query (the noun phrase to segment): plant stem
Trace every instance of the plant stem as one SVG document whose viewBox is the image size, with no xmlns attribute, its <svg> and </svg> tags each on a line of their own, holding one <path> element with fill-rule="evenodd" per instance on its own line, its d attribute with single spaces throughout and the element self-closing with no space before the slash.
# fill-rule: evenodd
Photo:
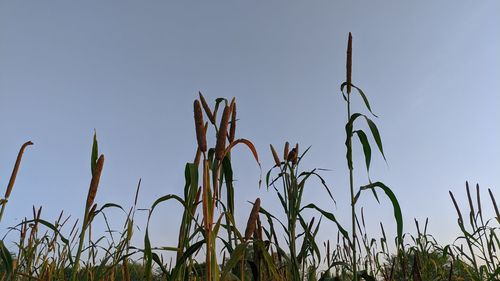
<svg viewBox="0 0 500 281">
<path fill-rule="evenodd" d="M 76 256 L 75 258 L 74 265 L 72 271 L 72 275 L 71 279 L 72 281 L 76 281 L 77 279 L 78 272 L 79 268 L 79 264 L 83 247 L 84 240 L 85 238 L 85 234 L 87 226 L 89 208 L 87 207 L 86 207 L 84 215 L 84 220 L 82 225 L 82 229 L 80 235 L 79 243 Z"/>
<path fill-rule="evenodd" d="M 353 255 L 352 256 L 352 262 L 353 280 L 356 281 L 358 280 L 357 273 L 357 268 L 356 245 L 356 224 L 355 226 L 356 216 L 355 203 L 354 190 L 353 169 L 352 164 L 349 167 L 349 178 L 351 201 L 351 213 L 352 235 L 352 242 L 351 246 Z M 352 162 L 352 125 L 347 133 L 348 153 L 347 158 Z M 348 119 L 349 123 L 351 118 L 350 105 L 350 92 L 347 95 L 347 103 Z"/>
<path fill-rule="evenodd" d="M 2 206 L 0 212 L 0 223 L 3 217 L 4 212 L 7 201 L 7 200 L 6 198 L 4 202 L 2 202 Z"/>
</svg>

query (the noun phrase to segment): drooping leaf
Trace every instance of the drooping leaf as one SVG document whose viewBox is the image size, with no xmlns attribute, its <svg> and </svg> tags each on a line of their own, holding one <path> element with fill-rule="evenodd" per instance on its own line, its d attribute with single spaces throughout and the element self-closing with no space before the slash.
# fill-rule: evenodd
<svg viewBox="0 0 500 281">
<path fill-rule="evenodd" d="M 179 202 L 183 205 L 184 208 L 186 204 L 185 204 L 184 200 L 182 200 L 179 196 L 171 194 L 170 194 L 163 196 L 159 198 L 155 201 L 151 207 L 150 212 L 152 213 L 154 209 L 155 209 L 157 205 L 165 201 L 167 201 L 173 199 Z"/>
<path fill-rule="evenodd" d="M 377 127 L 373 121 L 367 117 L 365 115 L 365 118 L 371 131 L 375 141 L 385 161 L 387 161 L 384 153 L 381 139 L 380 134 Z"/>
<path fill-rule="evenodd" d="M 395 219 L 397 224 L 397 235 L 399 243 L 402 243 L 403 229 L 403 221 L 401 209 L 398 201 L 395 195 L 391 189 L 381 182 L 375 182 L 361 187 L 360 192 L 363 190 L 371 189 L 375 189 L 377 187 L 382 189 L 390 200 L 393 206 L 394 216 Z"/>
<path fill-rule="evenodd" d="M 34 219 L 30 220 L 24 221 L 20 223 L 15 227 L 21 226 L 23 224 L 35 223 L 38 224 L 38 223 L 43 225 L 47 227 L 56 233 L 60 237 L 61 241 L 67 245 L 69 245 L 69 240 L 64 237 L 60 232 L 58 228 L 51 223 L 45 220 L 41 219 Z"/>
<path fill-rule="evenodd" d="M 350 117 L 348 121 L 345 126 L 346 134 L 346 139 L 345 143 L 347 151 L 346 152 L 346 158 L 348 163 L 348 167 L 351 171 L 353 169 L 352 154 L 352 144 L 353 126 L 355 121 L 358 117 L 362 116 L 367 117 L 360 113 L 355 113 L 350 116 Z"/>
<path fill-rule="evenodd" d="M 373 116 L 378 117 L 378 116 L 374 114 L 370 106 L 368 99 L 362 90 L 358 87 L 352 84 L 351 85 L 352 87 L 356 89 L 362 98 L 365 104 L 365 105 L 370 112 Z"/>
<path fill-rule="evenodd" d="M 344 238 L 351 243 L 348 233 L 337 220 L 335 216 L 331 213 L 325 211 L 315 205 L 316 204 L 311 203 L 301 208 L 301 210 L 308 208 L 312 209 L 316 209 L 318 211 L 324 216 L 331 221 L 334 222 Z"/>
<path fill-rule="evenodd" d="M 373 116 L 378 117 L 378 116 L 374 114 L 369 103 L 369 101 L 365 94 L 364 93 L 360 88 L 356 86 L 351 83 L 351 86 L 356 89 L 362 98 L 364 102 L 365 105 L 370 112 Z M 347 82 L 343 82 L 340 88 L 344 98 L 347 102 L 347 98 L 345 95 L 343 91 L 345 86 L 347 86 Z"/>
<path fill-rule="evenodd" d="M 369 172 L 370 165 L 371 159 L 371 148 L 366 135 L 362 130 L 357 130 L 353 132 L 356 133 L 362 145 L 365 158 L 365 161 L 368 174 Z"/>
<path fill-rule="evenodd" d="M 257 152 L 252 142 L 246 139 L 241 138 L 234 141 L 228 145 L 224 152 L 224 156 L 228 154 L 235 145 L 242 143 L 246 145 L 251 151 L 256 161 L 260 168 L 261 165 L 259 161 L 258 153 Z"/>
</svg>

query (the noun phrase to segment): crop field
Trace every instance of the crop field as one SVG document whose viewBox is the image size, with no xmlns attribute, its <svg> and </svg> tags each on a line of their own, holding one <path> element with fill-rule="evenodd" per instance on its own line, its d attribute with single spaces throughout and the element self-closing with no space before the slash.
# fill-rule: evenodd
<svg viewBox="0 0 500 281">
<path fill-rule="evenodd" d="M 288 280 L 292 281 L 399 280 L 427 281 L 434 280 L 500 280 L 499 232 L 500 214 L 492 191 L 488 189 L 488 197 L 480 197 L 481 187 L 464 182 L 467 205 L 459 204 L 450 190 L 448 205 L 457 210 L 453 220 L 461 234 L 452 244 L 440 245 L 428 230 L 429 219 L 415 222 L 413 226 L 403 225 L 405 206 L 399 204 L 396 192 L 370 172 L 373 157 L 385 160 L 383 137 L 377 126 L 377 116 L 373 113 L 368 94 L 362 91 L 362 81 L 352 81 L 352 37 L 350 33 L 347 39 L 345 80 L 332 95 L 341 95 L 345 105 L 345 120 L 327 120 L 345 124 L 345 131 L 337 133 L 345 135 L 345 163 L 349 185 L 345 187 L 350 193 L 350 209 L 344 210 L 335 209 L 336 199 L 330 183 L 323 178 L 321 169 L 303 169 L 301 163 L 310 153 L 306 145 L 291 143 L 269 144 L 269 151 L 257 151 L 252 139 L 238 138 L 237 102 L 235 98 L 208 100 L 200 93 L 194 101 L 192 126 L 185 131 L 195 131 L 197 146 L 193 148 L 194 159 L 186 160 L 183 194 L 166 194 L 150 204 L 146 211 L 148 220 L 146 225 L 138 225 L 135 219 L 141 192 L 141 181 L 137 186 L 134 205 L 130 208 L 114 203 L 99 203 L 100 176 L 106 173 L 106 151 L 99 150 L 98 135 L 94 133 L 90 161 L 92 176 L 89 180 L 88 196 L 80 203 L 85 215 L 77 220 L 62 213 L 56 221 L 45 219 L 41 208 L 33 208 L 33 215 L 16 225 L 5 225 L 1 219 L 15 201 L 8 198 L 16 191 L 15 178 L 23 167 L 23 156 L 35 147 L 31 141 L 22 144 L 1 202 L 0 223 L 7 233 L 0 242 L 0 280 L 158 280 L 179 281 L 202 280 L 212 281 L 233 280 L 247 281 Z M 237 223 L 235 196 L 232 149 L 241 146 L 262 170 L 260 185 L 273 195 L 274 202 L 261 203 L 261 198 L 244 198 L 254 204 L 245 222 Z M 160 205 L 175 204 L 182 207 L 180 224 L 175 226 L 178 238 L 167 245 L 155 245 L 150 238 L 150 219 Z M 391 212 L 395 227 L 394 233 L 387 232 L 381 222 L 378 233 L 368 233 L 363 206 L 359 200 L 361 196 L 372 197 Z M 92 229 L 94 218 L 103 217 L 107 224 L 106 212 L 119 208 L 127 214 L 121 229 L 110 229 L 100 234 Z M 331 209 L 303 199 L 304 191 L 312 183 L 322 186 L 321 195 L 331 201 Z M 325 229 L 335 233 L 326 242 L 316 238 Z M 369 178 L 355 179 L 354 167 L 365 170 Z M 338 212 L 350 213 L 348 223 L 336 219 Z M 142 230 L 139 245 L 131 243 L 138 227 Z M 272 155 L 273 163 L 261 163 L 260 154 Z M 484 209 L 493 210 L 494 217 L 484 217 Z M 278 206 L 279 214 L 269 209 L 270 204 Z"/>
</svg>

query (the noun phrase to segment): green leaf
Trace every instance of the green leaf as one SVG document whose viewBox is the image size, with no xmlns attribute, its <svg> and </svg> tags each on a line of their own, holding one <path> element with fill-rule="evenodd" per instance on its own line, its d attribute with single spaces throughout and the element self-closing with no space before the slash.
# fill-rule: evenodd
<svg viewBox="0 0 500 281">
<path fill-rule="evenodd" d="M 362 114 L 358 113 L 353 113 L 350 117 L 348 121 L 345 126 L 346 134 L 346 139 L 345 144 L 347 149 L 346 154 L 346 158 L 348 163 L 348 167 L 351 171 L 353 169 L 352 152 L 352 141 L 353 129 L 353 125 L 355 121 L 358 117 L 362 116 L 367 117 Z"/>
<path fill-rule="evenodd" d="M 177 280 L 178 278 L 179 271 L 182 267 L 186 265 L 186 261 L 190 258 L 202 247 L 206 240 L 204 239 L 195 243 L 186 249 L 186 250 L 179 259 L 176 263 L 176 265 L 172 272 L 172 276 L 171 280 Z"/>
<path fill-rule="evenodd" d="M 263 242 L 261 241 L 256 241 L 256 246 L 260 254 L 261 254 L 266 267 L 270 272 L 273 278 L 273 280 L 280 280 L 282 279 L 279 273 L 278 272 L 276 264 L 274 259 L 270 255 L 265 247 Z"/>
<path fill-rule="evenodd" d="M 177 195 L 169 194 L 164 196 L 163 196 L 157 199 L 153 204 L 151 208 L 150 213 L 152 213 L 155 208 L 159 203 L 170 200 L 171 199 L 177 200 L 179 202 L 184 206 L 182 207 L 186 207 L 185 204 L 184 200 L 183 200 L 179 197 Z"/>
<path fill-rule="evenodd" d="M 0 240 L 0 258 L 1 258 L 5 269 L 7 273 L 7 276 L 10 276 L 12 274 L 13 270 L 13 263 L 11 254 L 7 248 L 6 247 L 3 240 Z"/>
<path fill-rule="evenodd" d="M 144 240 L 144 252 L 145 268 L 144 279 L 147 280 L 152 280 L 152 253 L 150 239 L 149 240 L 148 226 L 146 229 Z"/>
<path fill-rule="evenodd" d="M 195 164 L 191 163 L 186 163 L 185 168 L 185 181 L 184 194 L 184 198 L 187 199 L 190 197 L 189 195 L 192 190 L 197 190 L 198 182 L 198 168 Z"/>
<path fill-rule="evenodd" d="M 19 223 L 16 227 L 20 226 L 23 224 L 35 223 L 39 223 L 47 227 L 56 233 L 57 233 L 60 238 L 62 242 L 69 246 L 69 240 L 64 237 L 57 227 L 56 227 L 51 223 L 42 219 L 31 219 L 33 220 L 29 220 Z"/>
<path fill-rule="evenodd" d="M 94 131 L 93 142 L 91 156 L 91 174 L 93 175 L 97 164 L 98 156 L 98 144 L 96 135 L 96 131 Z"/>
<path fill-rule="evenodd" d="M 156 262 L 164 274 L 167 275 L 168 273 L 168 271 L 162 263 L 160 258 L 157 254 L 153 252 L 152 255 L 152 259 Z"/>
<path fill-rule="evenodd" d="M 365 118 L 371 131 L 377 145 L 385 161 L 387 161 L 384 153 L 381 138 L 378 129 L 374 122 L 372 120 L 365 116 Z"/>
<path fill-rule="evenodd" d="M 376 281 L 376 279 L 372 276 L 369 275 L 366 270 L 364 270 L 360 272 L 357 274 L 365 280 L 368 281 Z"/>
<path fill-rule="evenodd" d="M 377 182 L 367 185 L 363 186 L 360 188 L 360 192 L 363 190 L 372 189 L 372 190 L 378 187 L 382 189 L 390 200 L 393 206 L 394 213 L 394 217 L 396 221 L 397 225 L 397 234 L 399 243 L 402 243 L 403 229 L 403 221 L 401 209 L 398 201 L 395 195 L 392 191 L 391 189 L 381 182 Z"/>
<path fill-rule="evenodd" d="M 223 158 L 222 166 L 222 170 L 224 177 L 226 186 L 227 194 L 227 202 L 226 202 L 229 212 L 233 213 L 234 215 L 234 194 L 233 177 L 233 173 L 232 169 L 231 162 L 228 156 L 227 156 Z"/>
<path fill-rule="evenodd" d="M 226 263 L 222 272 L 221 277 L 220 279 L 224 281 L 226 278 L 229 272 L 238 264 L 240 260 L 244 258 L 247 245 L 246 241 L 245 243 L 242 243 L 237 246 L 236 247 L 232 253 L 230 258 L 229 259 Z"/>
<path fill-rule="evenodd" d="M 113 203 L 108 203 L 104 204 L 100 209 L 96 211 L 96 215 L 97 214 L 101 212 L 105 209 L 110 208 L 116 208 L 121 209 L 125 214 L 126 212 L 123 208 L 123 207 L 117 204 Z"/>
<path fill-rule="evenodd" d="M 302 207 L 300 211 L 301 211 L 306 208 L 315 209 L 328 219 L 336 224 L 339 230 L 343 236 L 350 244 L 351 242 L 351 241 L 347 232 L 340 224 L 332 213 L 327 212 L 316 206 L 315 204 L 311 203 L 307 205 L 303 207 Z"/>
<path fill-rule="evenodd" d="M 371 107 L 367 98 L 363 91 L 358 87 L 354 85 L 351 82 L 351 87 L 355 88 L 363 99 L 365 105 L 370 112 L 373 116 L 378 117 L 378 116 L 373 113 Z M 343 95 L 345 101 L 346 100 L 347 102 L 347 99 L 343 91 L 346 86 L 347 86 L 347 82 L 343 82 L 340 88 Z"/>
<path fill-rule="evenodd" d="M 362 130 L 357 130 L 353 132 L 356 133 L 362 145 L 365 158 L 366 167 L 367 169 L 367 173 L 369 173 L 370 164 L 371 160 L 371 148 L 366 135 Z"/>
<path fill-rule="evenodd" d="M 365 105 L 370 112 L 373 116 L 378 117 L 378 116 L 373 113 L 368 100 L 366 96 L 362 90 L 356 86 L 351 84 L 352 87 L 356 89 L 362 98 L 365 104 Z"/>
</svg>

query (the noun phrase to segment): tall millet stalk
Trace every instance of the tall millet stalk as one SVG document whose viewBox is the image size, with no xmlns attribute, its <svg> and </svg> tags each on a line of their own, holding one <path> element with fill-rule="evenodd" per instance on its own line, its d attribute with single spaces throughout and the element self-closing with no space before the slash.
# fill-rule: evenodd
<svg viewBox="0 0 500 281">
<path fill-rule="evenodd" d="M 356 245 L 356 224 L 355 195 L 354 191 L 353 170 L 353 165 L 348 163 L 349 169 L 349 181 L 351 201 L 351 214 L 352 236 L 352 260 L 353 280 L 356 281 L 358 280 L 357 275 L 357 268 Z M 349 32 L 347 51 L 346 71 L 347 105 L 347 117 L 348 123 L 351 119 L 350 100 L 352 73 L 352 36 Z M 347 152 L 347 160 L 352 159 L 352 134 L 349 132 L 347 132 L 347 141 L 346 143 L 348 147 Z"/>
</svg>

